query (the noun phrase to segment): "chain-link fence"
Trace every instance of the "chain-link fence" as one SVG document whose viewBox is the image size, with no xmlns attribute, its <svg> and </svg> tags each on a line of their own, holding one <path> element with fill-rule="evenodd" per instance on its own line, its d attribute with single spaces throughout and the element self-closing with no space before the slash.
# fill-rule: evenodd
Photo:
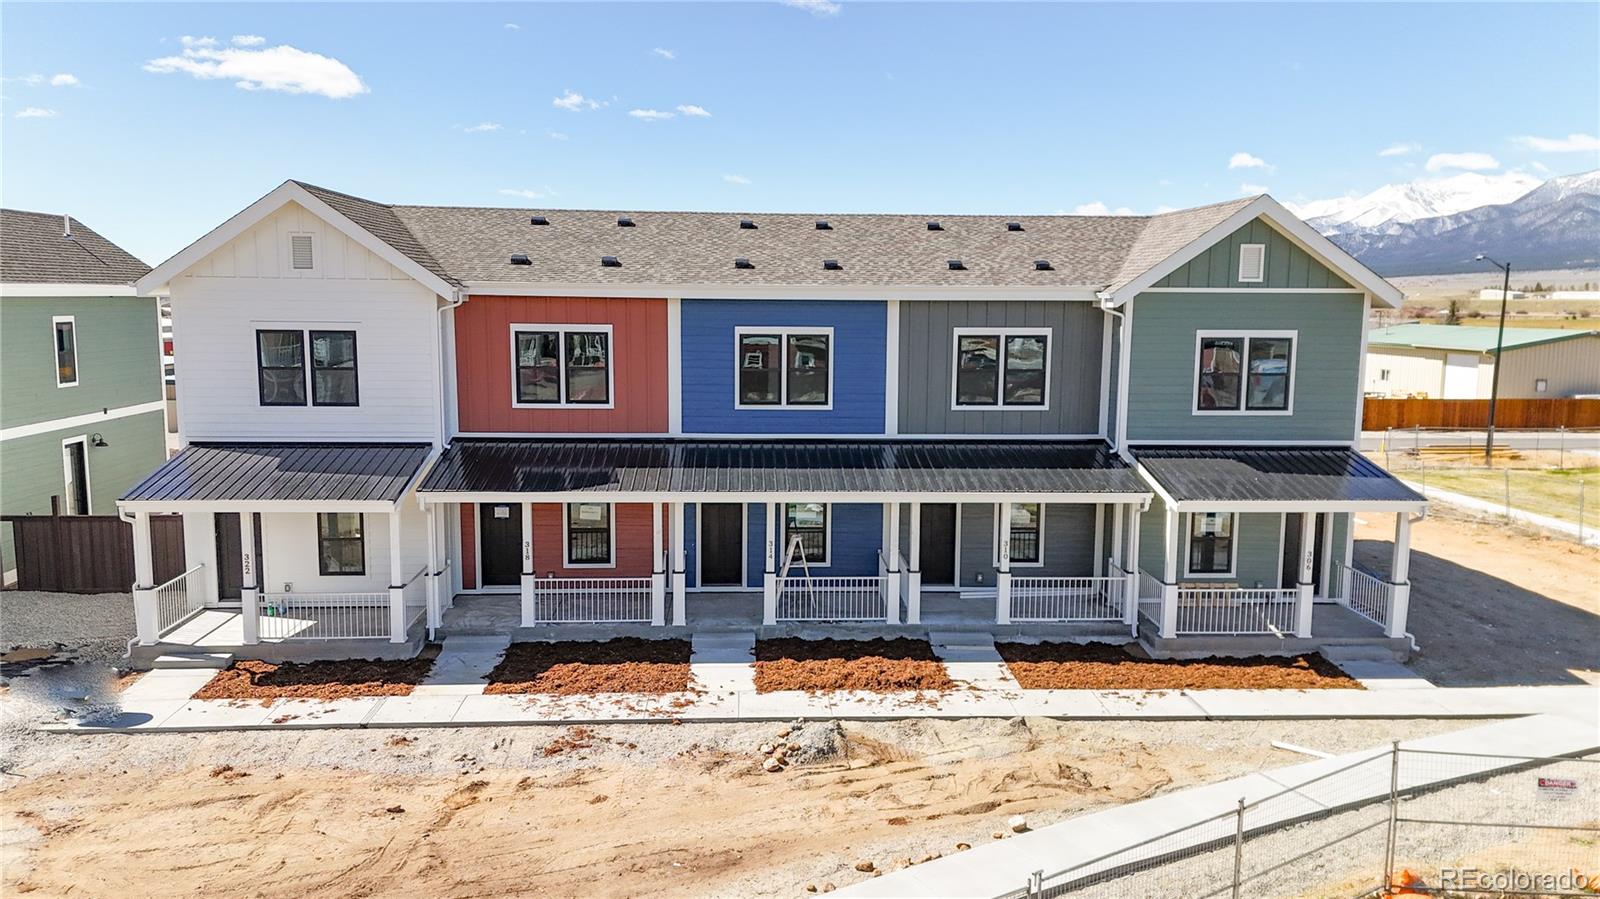
<svg viewBox="0 0 1600 899">
<path fill-rule="evenodd" d="M 1170 897 L 1348 897 L 1410 894 L 1472 897 L 1494 895 L 1577 896 L 1600 890 L 1600 759 L 1510 757 L 1411 750 L 1396 748 L 1352 762 L 1296 785 L 1253 800 L 1239 799 L 1235 807 L 1057 871 L 1036 871 L 1003 899 Z"/>
</svg>

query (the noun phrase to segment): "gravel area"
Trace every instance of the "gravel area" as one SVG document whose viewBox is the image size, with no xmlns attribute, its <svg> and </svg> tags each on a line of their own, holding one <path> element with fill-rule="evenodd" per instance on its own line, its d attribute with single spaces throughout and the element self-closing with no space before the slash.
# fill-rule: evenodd
<svg viewBox="0 0 1600 899">
<path fill-rule="evenodd" d="M 755 648 L 755 684 L 758 692 L 797 690 L 812 692 L 851 690 L 878 692 L 951 690 L 955 685 L 927 642 L 908 638 L 856 640 L 782 638 L 758 641 Z"/>
<path fill-rule="evenodd" d="M 687 691 L 690 687 L 692 646 L 689 640 L 657 640 L 626 637 L 600 642 L 513 642 L 489 676 L 485 694 L 541 694 L 582 695 L 606 693 L 662 694 Z"/>
<path fill-rule="evenodd" d="M 1084 689 L 1127 690 L 1170 689 L 1362 689 L 1360 683 L 1318 654 L 1289 657 L 1254 657 L 1195 660 L 1154 660 L 1133 656 L 1124 647 L 1105 644 L 1023 643 L 998 643 L 995 647 L 1020 685 L 1027 689 Z"/>
<path fill-rule="evenodd" d="M 125 653 L 127 641 L 135 635 L 132 594 L 70 594 L 29 591 L 0 591 L 0 654 L 21 647 L 42 647 L 74 651 L 79 660 L 114 661 Z"/>
</svg>

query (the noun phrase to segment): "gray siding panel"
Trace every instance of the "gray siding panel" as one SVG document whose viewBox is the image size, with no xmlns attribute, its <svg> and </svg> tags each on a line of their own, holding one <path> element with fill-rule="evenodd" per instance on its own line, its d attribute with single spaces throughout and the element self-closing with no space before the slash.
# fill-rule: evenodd
<svg viewBox="0 0 1600 899">
<path fill-rule="evenodd" d="M 1047 504 L 1044 513 L 1044 566 L 1013 566 L 1013 576 L 1089 576 L 1093 574 L 1095 506 L 1089 504 Z M 992 504 L 963 504 L 960 509 L 959 579 L 962 587 L 993 587 L 995 582 L 995 529 Z"/>
<path fill-rule="evenodd" d="M 1104 314 L 1093 303 L 1072 301 L 1008 302 L 947 302 L 901 301 L 899 431 L 906 434 L 1031 434 L 1082 435 L 1098 433 Z M 954 329 L 972 327 L 1030 327 L 1047 327 L 1052 330 L 1049 409 L 1042 411 L 953 410 L 951 404 Z"/>
</svg>

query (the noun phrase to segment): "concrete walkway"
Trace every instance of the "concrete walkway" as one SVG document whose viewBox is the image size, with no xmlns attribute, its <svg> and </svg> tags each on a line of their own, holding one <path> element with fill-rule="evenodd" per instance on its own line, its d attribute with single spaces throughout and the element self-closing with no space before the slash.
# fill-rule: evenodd
<svg viewBox="0 0 1600 899">
<path fill-rule="evenodd" d="M 1246 827 L 1251 833 L 1321 811 L 1384 799 L 1388 796 L 1391 765 L 1388 745 L 1267 771 L 1103 810 L 854 884 L 838 891 L 842 897 L 994 897 L 1026 886 L 1031 871 L 1045 871 L 1045 888 L 1144 859 L 1164 858 L 1216 837 L 1212 829 L 1196 827 L 1193 840 L 1180 833 L 1145 848 L 1122 850 L 1228 813 L 1241 798 L 1250 803 L 1288 791 L 1293 792 L 1246 812 Z M 1506 721 L 1402 743 L 1403 748 L 1471 754 L 1467 756 L 1429 756 L 1426 764 L 1405 764 L 1417 758 L 1402 755 L 1400 782 L 1402 790 L 1514 767 L 1522 757 L 1585 755 L 1600 751 L 1600 727 L 1592 701 L 1582 714 L 1542 715 L 1529 719 Z"/>
</svg>

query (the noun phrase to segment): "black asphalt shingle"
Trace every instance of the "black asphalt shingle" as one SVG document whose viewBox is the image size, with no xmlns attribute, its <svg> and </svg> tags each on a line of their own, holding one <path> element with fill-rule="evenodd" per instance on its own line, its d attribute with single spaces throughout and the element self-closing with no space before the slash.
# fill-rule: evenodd
<svg viewBox="0 0 1600 899">
<path fill-rule="evenodd" d="M 1425 499 L 1358 452 L 1343 447 L 1150 447 L 1134 447 L 1134 459 L 1178 502 L 1421 502 Z"/>
<path fill-rule="evenodd" d="M 393 502 L 399 498 L 430 452 L 427 444 L 238 443 L 238 444 L 191 444 L 128 491 L 121 499 L 129 501 L 378 501 Z"/>
</svg>

